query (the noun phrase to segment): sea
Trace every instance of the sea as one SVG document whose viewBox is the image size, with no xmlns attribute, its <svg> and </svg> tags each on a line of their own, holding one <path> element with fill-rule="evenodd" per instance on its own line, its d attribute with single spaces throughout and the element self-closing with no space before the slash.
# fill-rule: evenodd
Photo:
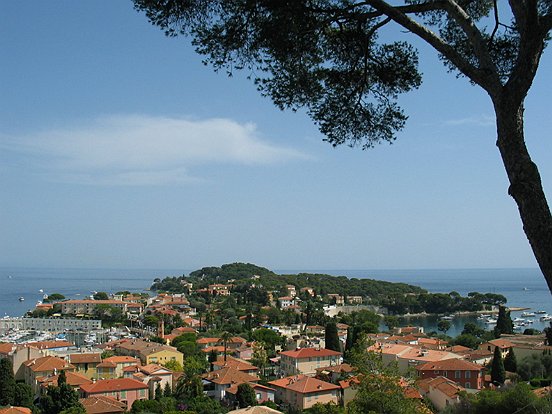
<svg viewBox="0 0 552 414">
<path fill-rule="evenodd" d="M 71 299 L 85 298 L 97 290 L 112 293 L 119 291 L 143 292 L 148 291 L 155 278 L 187 275 L 192 269 L 106 269 L 32 268 L 0 267 L 0 316 L 21 316 L 43 298 L 43 294 L 60 293 Z M 503 294 L 508 300 L 507 306 L 525 308 L 532 311 L 541 310 L 552 315 L 552 296 L 540 271 L 536 268 L 506 269 L 416 269 L 394 270 L 298 269 L 275 270 L 277 274 L 322 273 L 353 278 L 367 278 L 406 283 L 419 286 L 433 293 L 448 293 L 454 290 L 464 296 L 471 292 Z M 401 319 L 402 324 L 422 325 L 427 332 L 435 330 L 439 319 L 434 316 Z M 451 321 L 451 327 L 447 334 L 453 336 L 460 334 L 466 322 L 474 322 L 486 327 L 474 316 L 457 316 Z M 538 316 L 534 318 L 534 323 L 526 327 L 541 330 L 548 326 L 550 322 L 541 322 Z M 512 312 L 512 318 L 519 317 L 522 311 Z"/>
</svg>

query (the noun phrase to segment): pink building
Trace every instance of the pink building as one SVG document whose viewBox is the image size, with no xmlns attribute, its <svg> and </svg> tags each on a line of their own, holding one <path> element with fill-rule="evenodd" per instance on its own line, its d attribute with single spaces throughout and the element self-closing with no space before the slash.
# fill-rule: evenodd
<svg viewBox="0 0 552 414">
<path fill-rule="evenodd" d="M 116 379 L 112 379 L 100 380 L 89 384 L 85 384 L 80 387 L 80 393 L 82 398 L 101 395 L 114 398 L 118 401 L 125 402 L 129 410 L 130 409 L 135 400 L 144 400 L 149 398 L 148 385 L 134 379 L 128 378 L 120 378 Z"/>
</svg>

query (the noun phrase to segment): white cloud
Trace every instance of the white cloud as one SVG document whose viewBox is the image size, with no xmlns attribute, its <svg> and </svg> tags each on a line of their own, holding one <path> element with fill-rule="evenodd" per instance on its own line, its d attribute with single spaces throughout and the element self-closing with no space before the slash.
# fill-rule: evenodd
<svg viewBox="0 0 552 414">
<path fill-rule="evenodd" d="M 150 185 L 187 182 L 198 179 L 188 175 L 189 169 L 197 165 L 228 163 L 252 165 L 278 163 L 307 156 L 294 149 L 274 145 L 261 138 L 254 124 L 241 124 L 229 119 L 192 120 L 188 119 L 137 115 L 98 118 L 86 125 L 54 129 L 19 137 L 4 137 L 0 142 L 3 147 L 23 155 L 34 162 L 50 180 L 89 184 L 134 185 Z"/>
</svg>

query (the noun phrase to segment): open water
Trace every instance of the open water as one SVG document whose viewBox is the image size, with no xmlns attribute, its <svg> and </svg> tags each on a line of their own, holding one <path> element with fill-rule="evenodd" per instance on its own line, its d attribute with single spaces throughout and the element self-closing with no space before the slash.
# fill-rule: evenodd
<svg viewBox="0 0 552 414">
<path fill-rule="evenodd" d="M 115 292 L 125 290 L 137 292 L 147 290 L 155 278 L 188 274 L 190 270 L 182 269 L 59 269 L 37 268 L 12 268 L 0 267 L 0 317 L 7 315 L 20 316 L 42 299 L 41 288 L 45 294 L 57 292 L 69 298 L 83 298 L 95 291 Z M 497 293 L 506 296 L 510 307 L 525 307 L 534 310 L 543 310 L 552 315 L 552 297 L 543 278 L 538 269 L 437 269 L 387 270 L 361 270 L 296 269 L 292 270 L 274 270 L 278 273 L 297 273 L 301 272 L 322 273 L 360 278 L 370 278 L 417 285 L 431 292 L 447 292 L 456 291 L 463 295 L 473 291 Z M 447 333 L 452 336 L 459 334 L 465 322 L 474 321 L 473 317 L 455 317 L 451 322 L 452 327 Z M 433 317 L 410 319 L 411 324 L 418 323 L 424 326 L 426 330 L 435 330 L 437 319 Z M 547 326 L 536 319 L 532 327 L 539 330 Z M 513 312 L 512 317 L 519 316 L 520 312 Z M 21 296 L 25 301 L 18 301 Z"/>
</svg>

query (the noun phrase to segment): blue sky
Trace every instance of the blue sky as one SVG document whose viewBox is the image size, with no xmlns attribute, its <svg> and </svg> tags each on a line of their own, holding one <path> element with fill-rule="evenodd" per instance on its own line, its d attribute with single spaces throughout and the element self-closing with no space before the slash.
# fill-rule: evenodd
<svg viewBox="0 0 552 414">
<path fill-rule="evenodd" d="M 536 265 L 524 235 L 515 204 L 507 195 L 507 181 L 496 146 L 491 102 L 483 92 L 446 72 L 432 51 L 421 47 L 422 88 L 400 99 L 410 118 L 394 145 L 380 145 L 371 150 L 329 147 L 305 113 L 279 112 L 268 99 L 262 98 L 242 73 L 230 79 L 204 66 L 185 38 L 169 39 L 132 8 L 132 2 L 103 0 L 40 2 L 23 0 L 3 3 L 0 18 L 0 197 L 0 266 L 193 268 L 242 260 L 277 269 L 367 269 L 532 267 Z M 526 139 L 531 152 L 540 169 L 547 195 L 552 187 L 551 118 L 549 100 L 552 90 L 550 53 L 544 53 L 539 73 L 526 104 Z"/>
</svg>

